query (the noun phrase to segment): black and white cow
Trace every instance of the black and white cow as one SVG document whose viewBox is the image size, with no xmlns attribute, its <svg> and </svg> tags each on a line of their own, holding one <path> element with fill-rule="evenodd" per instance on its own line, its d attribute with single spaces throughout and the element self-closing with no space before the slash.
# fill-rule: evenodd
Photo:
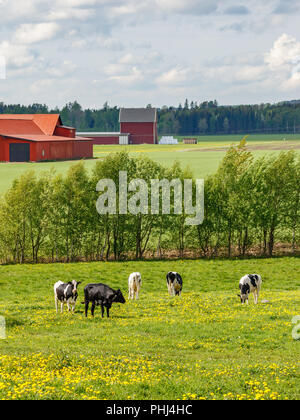
<svg viewBox="0 0 300 420">
<path fill-rule="evenodd" d="M 182 277 L 176 272 L 169 272 L 166 277 L 167 281 L 168 291 L 171 296 L 177 295 L 180 296 L 182 291 L 183 285 Z"/>
<path fill-rule="evenodd" d="M 128 280 L 129 298 L 130 299 L 138 299 L 142 281 L 141 274 L 138 272 L 133 272 L 135 273 L 131 273 Z"/>
<path fill-rule="evenodd" d="M 56 282 L 54 286 L 54 292 L 56 312 L 58 312 L 58 301 L 60 301 L 61 305 L 61 313 L 63 313 L 63 308 L 64 304 L 67 304 L 69 312 L 71 310 L 71 306 L 69 305 L 72 305 L 72 312 L 74 313 L 76 302 L 78 295 L 77 289 L 78 285 L 82 282 L 78 282 L 75 280 L 70 281 L 72 282 L 64 283 L 61 281 Z"/>
<path fill-rule="evenodd" d="M 254 303 L 257 304 L 258 302 L 259 293 L 261 288 L 262 282 L 261 276 L 257 274 L 248 274 L 241 278 L 239 282 L 240 294 L 237 295 L 241 299 L 241 303 L 243 304 L 246 302 L 248 305 L 249 294 L 253 292 L 254 298 Z"/>
<path fill-rule="evenodd" d="M 104 307 L 106 307 L 107 317 L 109 317 L 109 310 L 113 303 L 120 303 L 124 304 L 126 301 L 122 293 L 119 288 L 117 291 L 104 284 L 100 283 L 98 284 L 89 284 L 84 288 L 84 292 L 85 300 L 83 303 L 85 304 L 85 315 L 87 318 L 88 309 L 90 301 L 92 304 L 91 311 L 92 317 L 94 314 L 95 306 L 101 306 L 102 314 L 102 319 L 104 316 Z"/>
</svg>

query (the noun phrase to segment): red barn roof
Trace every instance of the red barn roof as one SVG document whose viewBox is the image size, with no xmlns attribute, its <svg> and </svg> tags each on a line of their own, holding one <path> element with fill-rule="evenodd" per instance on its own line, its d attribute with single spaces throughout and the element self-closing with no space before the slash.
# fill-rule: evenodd
<svg viewBox="0 0 300 420">
<path fill-rule="evenodd" d="M 67 133 L 75 130 L 74 128 L 64 127 L 59 114 L 0 114 L 0 135 L 7 137 L 37 142 L 44 141 L 67 141 L 76 139 L 77 140 L 87 141 L 90 139 L 75 137 L 75 135 L 67 136 L 54 134 L 56 129 L 59 128 L 65 129 Z"/>
<path fill-rule="evenodd" d="M 120 109 L 119 118 L 119 122 L 122 123 L 156 123 L 157 121 L 157 110 L 154 108 L 122 108 Z"/>
<path fill-rule="evenodd" d="M 53 135 L 55 129 L 57 125 L 62 125 L 61 120 L 59 114 L 0 114 L 0 133 L 7 134 L 38 134 Z"/>
<path fill-rule="evenodd" d="M 72 141 L 76 140 L 77 141 L 91 141 L 91 139 L 90 138 L 82 137 L 77 137 L 73 138 L 54 135 L 55 136 L 39 135 L 16 135 L 18 134 L 10 135 L 5 135 L 0 133 L 1 136 L 5 138 L 11 138 L 20 140 L 24 140 L 28 141 L 37 142 L 67 141 L 71 140 Z"/>
</svg>

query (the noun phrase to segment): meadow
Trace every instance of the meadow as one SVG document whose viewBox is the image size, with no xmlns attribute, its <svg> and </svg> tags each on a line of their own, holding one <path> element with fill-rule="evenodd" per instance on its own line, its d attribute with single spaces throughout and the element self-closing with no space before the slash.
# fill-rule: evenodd
<svg viewBox="0 0 300 420">
<path fill-rule="evenodd" d="M 244 135 L 228 135 L 226 136 L 198 136 L 198 145 L 186 145 L 181 142 L 183 138 L 179 137 L 180 144 L 176 145 L 151 145 L 125 146 L 113 145 L 115 146 L 102 146 L 98 145 L 94 146 L 94 159 L 84 161 L 86 168 L 90 171 L 94 166 L 95 160 L 103 158 L 109 154 L 126 149 L 132 154 L 145 154 L 155 161 L 170 167 L 176 159 L 181 163 L 183 167 L 189 166 L 196 178 L 202 178 L 215 172 L 224 156 L 228 147 L 233 144 L 238 144 Z M 5 192 L 9 187 L 15 178 L 19 177 L 24 172 L 32 169 L 39 173 L 46 171 L 54 170 L 58 173 L 66 173 L 69 168 L 75 162 L 71 161 L 56 162 L 30 163 L 0 163 L 0 194 Z M 286 150 L 288 144 L 289 149 L 299 147 L 300 141 L 300 135 L 295 135 L 275 134 L 273 135 L 251 135 L 247 140 L 248 145 L 253 147 L 253 152 L 254 158 L 258 158 L 267 153 L 279 154 L 281 150 Z"/>
<path fill-rule="evenodd" d="M 6 318 L 7 338 L 0 341 L 0 399 L 197 399 L 253 400 L 300 399 L 300 363 L 299 359 L 300 341 L 292 339 L 292 318 L 300 313 L 300 259 L 284 257 L 271 259 L 195 260 L 121 262 L 0 266 L 0 314 Z M 111 317 L 102 319 L 97 307 L 94 319 L 84 317 L 82 301 L 84 286 L 90 282 L 102 282 L 121 289 L 127 299 L 127 280 L 129 273 L 137 270 L 142 273 L 143 280 L 140 299 L 112 306 Z M 73 279 L 80 280 L 78 304 L 74 316 L 70 313 L 56 314 L 54 306 L 53 285 L 57 280 L 68 281 Z M 250 271 L 262 274 L 263 284 L 259 304 L 254 306 L 252 295 L 248 306 L 242 306 L 237 296 L 239 278 Z M 165 275 L 171 269 L 182 274 L 184 283 L 183 294 L 178 298 L 168 296 Z"/>
</svg>

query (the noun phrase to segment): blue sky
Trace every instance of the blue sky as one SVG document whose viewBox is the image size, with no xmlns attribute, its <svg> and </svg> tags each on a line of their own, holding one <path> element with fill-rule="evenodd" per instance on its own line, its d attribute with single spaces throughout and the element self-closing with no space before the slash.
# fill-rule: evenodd
<svg viewBox="0 0 300 420">
<path fill-rule="evenodd" d="M 220 104 L 229 104 L 274 102 L 291 99 L 300 99 L 300 2 L 296 0 L 250 0 L 246 1 L 228 0 L 105 0 L 0 0 L 0 64 L 6 61 L 6 79 L 0 69 L 0 102 L 29 104 L 35 102 L 45 103 L 52 107 L 61 106 L 70 101 L 77 100 L 85 107 L 101 107 L 105 101 L 117 106 L 143 106 L 149 103 L 155 106 L 176 105 L 187 98 L 198 102 L 217 99 Z"/>
</svg>

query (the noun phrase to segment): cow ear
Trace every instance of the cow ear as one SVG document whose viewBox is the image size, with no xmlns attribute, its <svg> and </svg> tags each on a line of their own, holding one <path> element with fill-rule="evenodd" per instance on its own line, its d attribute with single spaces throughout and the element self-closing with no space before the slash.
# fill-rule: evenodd
<svg viewBox="0 0 300 420">
<path fill-rule="evenodd" d="M 240 298 L 241 298 L 241 295 L 239 294 L 236 295 Z"/>
<path fill-rule="evenodd" d="M 80 281 L 76 283 L 78 284 L 77 285 L 81 284 L 83 282 Z"/>
</svg>

